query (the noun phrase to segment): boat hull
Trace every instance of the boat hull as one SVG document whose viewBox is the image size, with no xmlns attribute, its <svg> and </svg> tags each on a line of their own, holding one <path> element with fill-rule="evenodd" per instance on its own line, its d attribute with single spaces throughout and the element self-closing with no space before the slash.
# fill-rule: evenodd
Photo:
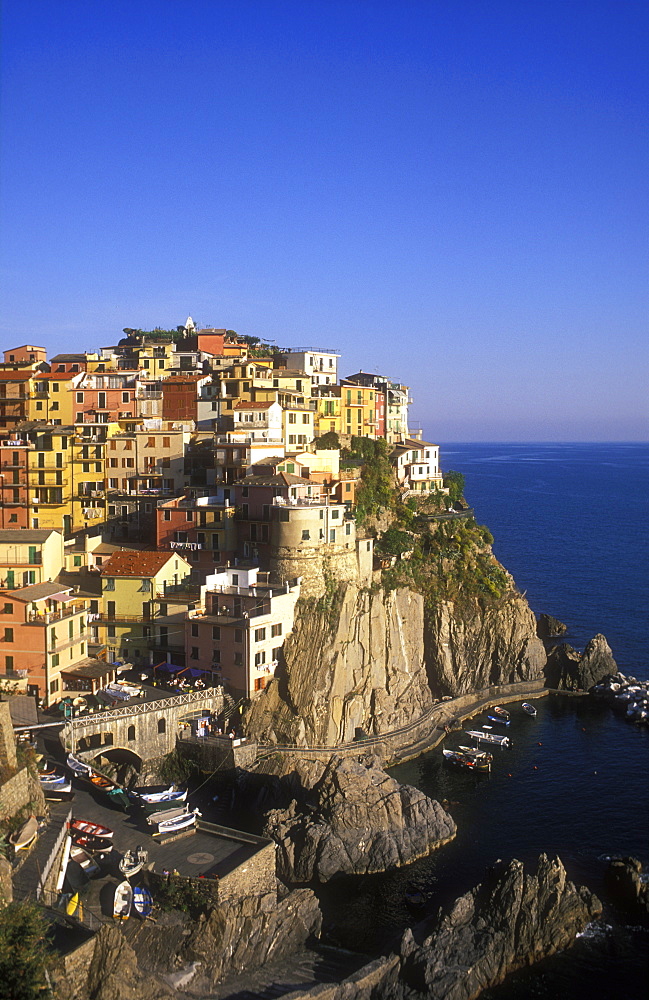
<svg viewBox="0 0 649 1000">
<path fill-rule="evenodd" d="M 133 889 L 128 881 L 125 880 L 116 887 L 113 908 L 113 918 L 120 920 L 127 920 L 130 916 L 133 900 Z"/>
</svg>

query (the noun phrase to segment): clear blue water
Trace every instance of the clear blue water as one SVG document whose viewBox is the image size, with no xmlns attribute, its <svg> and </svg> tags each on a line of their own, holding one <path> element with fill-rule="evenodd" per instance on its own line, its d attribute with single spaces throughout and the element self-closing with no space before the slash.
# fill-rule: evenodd
<svg viewBox="0 0 649 1000">
<path fill-rule="evenodd" d="M 515 711 L 509 731 L 514 747 L 497 752 L 492 774 L 485 778 L 454 771 L 442 764 L 441 747 L 391 771 L 395 779 L 417 786 L 437 800 L 448 800 L 459 831 L 454 842 L 403 870 L 327 886 L 322 901 L 345 913 L 345 928 L 368 946 L 386 939 L 391 931 L 412 921 L 403 902 L 406 885 L 415 884 L 429 896 L 431 906 L 443 905 L 482 880 L 486 867 L 497 859 L 517 858 L 532 865 L 541 852 L 559 855 L 573 880 L 601 894 L 607 856 L 634 855 L 649 864 L 649 782 L 649 729 L 633 726 L 606 707 L 585 699 L 563 697 L 538 700 L 536 720 Z M 533 611 L 551 613 L 569 626 L 565 640 L 581 649 L 596 632 L 605 633 L 622 672 L 644 678 L 649 676 L 647 613 L 649 606 L 649 561 L 648 556 L 649 446 L 634 444 L 572 445 L 442 445 L 443 469 L 456 469 L 466 476 L 466 494 L 479 522 L 488 525 L 495 537 L 494 551 L 526 593 Z M 649 935 L 608 918 L 611 927 L 582 937 L 571 950 L 517 976 L 488 994 L 494 1000 L 573 998 L 645 998 L 648 984 Z M 446 746 L 457 746 L 463 739 L 449 736 Z"/>
</svg>

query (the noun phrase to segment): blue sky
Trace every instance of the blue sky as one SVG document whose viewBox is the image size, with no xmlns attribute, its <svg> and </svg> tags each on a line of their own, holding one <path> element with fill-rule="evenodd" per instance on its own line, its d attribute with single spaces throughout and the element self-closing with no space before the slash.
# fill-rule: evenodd
<svg viewBox="0 0 649 1000">
<path fill-rule="evenodd" d="M 341 374 L 363 369 L 383 372 L 412 385 L 412 416 L 431 440 L 647 440 L 648 189 L 649 6 L 637 0 L 429 0 L 425 2 L 234 0 L 92 0 L 4 0 L 2 18 L 2 339 L 5 347 L 31 341 L 56 351 L 90 349 L 116 342 L 123 327 L 177 326 L 185 317 L 288 345 L 333 347 L 342 352 Z"/>
</svg>

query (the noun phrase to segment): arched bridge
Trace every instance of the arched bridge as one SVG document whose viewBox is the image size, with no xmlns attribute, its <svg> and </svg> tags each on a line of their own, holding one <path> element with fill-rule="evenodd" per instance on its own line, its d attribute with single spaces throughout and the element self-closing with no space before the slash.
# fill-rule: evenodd
<svg viewBox="0 0 649 1000">
<path fill-rule="evenodd" d="M 175 749 L 179 723 L 209 713 L 218 714 L 223 712 L 226 704 L 223 689 L 219 687 L 196 692 L 177 694 L 151 701 L 127 704 L 92 715 L 68 721 L 63 731 L 64 744 L 68 749 L 73 745 L 80 752 L 101 753 L 114 748 L 128 749 L 145 761 L 163 756 Z"/>
</svg>

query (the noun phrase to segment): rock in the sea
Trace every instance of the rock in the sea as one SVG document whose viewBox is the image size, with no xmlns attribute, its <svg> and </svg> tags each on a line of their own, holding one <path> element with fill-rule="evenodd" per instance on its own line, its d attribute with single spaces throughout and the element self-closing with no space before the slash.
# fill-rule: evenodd
<svg viewBox="0 0 649 1000">
<path fill-rule="evenodd" d="M 642 863 L 637 859 L 628 857 L 619 859 L 612 859 L 609 864 L 606 877 L 606 884 L 613 903 L 633 922 L 641 923 L 645 926 L 649 925 L 649 883 L 643 880 L 642 873 Z"/>
<path fill-rule="evenodd" d="M 525 875 L 522 863 L 516 860 L 493 869 L 485 882 L 457 900 L 448 914 L 439 918 L 437 924 L 421 943 L 417 944 L 410 930 L 405 934 L 402 943 L 402 977 L 408 984 L 431 1000 L 472 1000 L 483 990 L 502 982 L 508 973 L 536 962 L 570 945 L 587 924 L 601 913 L 601 903 L 588 889 L 571 884 L 560 860 L 541 855 L 535 875 Z"/>
<path fill-rule="evenodd" d="M 537 636 L 544 641 L 564 634 L 567 630 L 567 626 L 559 620 L 548 614 L 541 614 L 537 619 Z"/>
<path fill-rule="evenodd" d="M 598 633 L 586 646 L 583 655 L 574 650 L 572 646 L 564 643 L 557 646 L 549 653 L 546 668 L 546 679 L 549 687 L 560 690 L 589 690 L 606 676 L 617 675 L 617 665 L 605 637 Z"/>
<path fill-rule="evenodd" d="M 441 805 L 413 787 L 400 784 L 383 771 L 377 758 L 368 755 L 362 758 L 333 756 L 310 791 L 308 809 L 295 800 L 288 809 L 271 810 L 267 815 L 266 833 L 278 843 L 278 875 L 289 883 L 305 883 L 314 880 L 325 882 L 338 875 L 377 872 L 407 864 L 431 851 L 454 837 L 456 830 L 454 821 Z M 299 771 L 300 765 L 296 760 L 294 767 Z"/>
</svg>

